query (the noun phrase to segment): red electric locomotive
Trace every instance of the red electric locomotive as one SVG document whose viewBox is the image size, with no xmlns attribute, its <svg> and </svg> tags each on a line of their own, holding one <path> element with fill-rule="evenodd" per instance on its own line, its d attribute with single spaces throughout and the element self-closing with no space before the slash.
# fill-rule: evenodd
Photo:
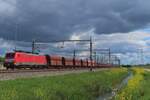
<svg viewBox="0 0 150 100">
<path fill-rule="evenodd" d="M 38 67 L 46 67 L 47 63 L 46 56 L 35 54 L 33 54 L 25 52 L 13 52 L 11 53 L 7 53 L 5 57 L 5 60 L 4 65 L 7 69 L 10 68 L 18 68 L 27 67 L 31 68 Z"/>
<path fill-rule="evenodd" d="M 7 69 L 12 68 L 10 69 L 19 68 L 17 69 L 22 68 L 91 68 L 91 67 L 93 68 L 100 67 L 98 68 L 103 67 L 112 67 L 112 65 L 110 64 L 97 64 L 95 61 L 85 60 L 71 58 L 67 58 L 59 56 L 42 55 L 37 54 L 33 54 L 29 52 L 15 51 L 16 52 L 7 53 L 5 57 L 5 60 L 4 65 Z"/>
</svg>

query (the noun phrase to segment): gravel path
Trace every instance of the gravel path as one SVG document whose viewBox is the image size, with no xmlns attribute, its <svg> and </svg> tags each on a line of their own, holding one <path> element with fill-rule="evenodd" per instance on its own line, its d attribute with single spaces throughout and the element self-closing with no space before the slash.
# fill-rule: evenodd
<svg viewBox="0 0 150 100">
<path fill-rule="evenodd" d="M 0 73 L 0 80 L 12 80 L 22 78 L 29 78 L 36 77 L 49 76 L 64 75 L 66 74 L 77 73 L 89 72 L 89 70 L 85 69 L 87 70 L 80 70 L 66 71 L 61 71 L 47 72 L 31 72 L 17 73 L 8 73 L 10 74 L 6 73 Z M 92 71 L 98 71 L 109 70 L 107 69 L 96 69 L 94 70 Z"/>
<path fill-rule="evenodd" d="M 0 65 L 0 69 L 4 69 L 3 65 L 1 63 Z"/>
</svg>

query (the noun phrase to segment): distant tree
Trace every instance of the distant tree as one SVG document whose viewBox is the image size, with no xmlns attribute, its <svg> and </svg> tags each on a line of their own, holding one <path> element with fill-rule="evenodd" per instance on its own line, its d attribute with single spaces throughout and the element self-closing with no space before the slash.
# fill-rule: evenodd
<svg viewBox="0 0 150 100">
<path fill-rule="evenodd" d="M 4 57 L 0 57 L 0 62 L 4 62 Z"/>
<path fill-rule="evenodd" d="M 127 67 L 128 68 L 133 66 L 130 65 L 122 65 L 122 67 Z"/>
</svg>

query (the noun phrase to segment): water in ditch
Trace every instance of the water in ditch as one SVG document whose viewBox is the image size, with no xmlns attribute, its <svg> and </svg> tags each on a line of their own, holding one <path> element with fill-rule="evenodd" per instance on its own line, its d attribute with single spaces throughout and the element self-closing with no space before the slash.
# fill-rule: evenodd
<svg viewBox="0 0 150 100">
<path fill-rule="evenodd" d="M 110 100 L 116 95 L 118 91 L 122 89 L 125 85 L 127 85 L 129 78 L 130 80 L 133 76 L 133 74 L 130 70 L 128 73 L 128 76 L 119 84 L 112 90 L 112 92 L 104 94 L 104 95 L 98 97 L 96 100 Z"/>
</svg>

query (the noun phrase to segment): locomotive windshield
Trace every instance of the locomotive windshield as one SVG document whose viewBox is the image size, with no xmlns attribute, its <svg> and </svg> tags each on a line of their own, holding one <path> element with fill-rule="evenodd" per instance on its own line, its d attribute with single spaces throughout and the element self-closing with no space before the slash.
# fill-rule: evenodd
<svg viewBox="0 0 150 100">
<path fill-rule="evenodd" d="M 14 55 L 16 54 L 12 53 L 7 53 L 6 56 L 6 58 L 14 58 Z"/>
</svg>

